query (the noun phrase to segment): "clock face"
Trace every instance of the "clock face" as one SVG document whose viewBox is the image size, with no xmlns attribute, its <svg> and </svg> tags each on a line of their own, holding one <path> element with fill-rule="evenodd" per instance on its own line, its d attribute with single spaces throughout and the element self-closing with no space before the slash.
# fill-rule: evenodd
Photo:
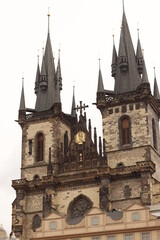
<svg viewBox="0 0 160 240">
<path fill-rule="evenodd" d="M 85 141 L 85 133 L 83 131 L 79 131 L 76 135 L 76 143 L 81 144 L 83 144 Z"/>
</svg>

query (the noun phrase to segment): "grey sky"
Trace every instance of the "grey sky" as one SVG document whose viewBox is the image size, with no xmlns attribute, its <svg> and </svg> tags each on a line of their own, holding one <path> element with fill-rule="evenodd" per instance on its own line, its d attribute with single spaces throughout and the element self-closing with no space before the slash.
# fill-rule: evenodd
<svg viewBox="0 0 160 240">
<path fill-rule="evenodd" d="M 55 58 L 55 64 L 57 64 L 58 51 L 60 42 L 61 54 L 61 62 L 63 82 L 63 90 L 61 95 L 63 111 L 69 113 L 71 109 L 72 91 L 73 85 L 75 80 L 76 104 L 81 100 L 90 106 L 87 112 L 87 117 L 92 119 L 92 127 L 97 126 L 99 135 L 101 132 L 101 117 L 99 112 L 92 103 L 96 101 L 96 94 L 98 74 L 98 58 L 101 58 L 101 66 L 104 85 L 106 89 L 113 89 L 114 80 L 111 76 L 112 40 L 112 35 L 114 30 L 116 48 L 118 49 L 122 12 L 122 0 L 116 0 L 33 0 L 6 0 L 0 2 L 0 29 L 1 33 L 0 42 L 0 79 L 1 87 L 0 102 L 1 112 L 0 125 L 1 133 L 0 144 L 1 148 L 0 167 L 0 190 L 1 194 L 0 209 L 0 222 L 10 233 L 11 219 L 11 205 L 15 196 L 14 191 L 11 187 L 11 180 L 20 178 L 21 144 L 21 129 L 15 121 L 17 119 L 21 90 L 22 80 L 22 74 L 24 71 L 24 80 L 26 103 L 26 107 L 34 107 L 35 100 L 34 89 L 34 85 L 37 63 L 37 54 L 39 48 L 40 60 L 41 65 L 42 47 L 43 41 L 46 42 L 48 23 L 47 17 L 48 7 L 50 7 L 50 31 L 53 51 Z M 144 55 L 152 90 L 153 88 L 153 67 L 155 63 L 158 84 L 160 77 L 160 32 L 159 28 L 160 16 L 159 12 L 160 6 L 159 0 L 125 0 L 125 10 L 131 34 L 135 48 L 137 43 L 137 22 L 139 22 L 141 44 L 144 49 Z"/>
</svg>

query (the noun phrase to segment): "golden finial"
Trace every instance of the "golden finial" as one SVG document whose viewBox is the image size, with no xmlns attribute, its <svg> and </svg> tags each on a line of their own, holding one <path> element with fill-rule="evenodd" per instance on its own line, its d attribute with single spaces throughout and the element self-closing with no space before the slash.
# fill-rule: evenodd
<svg viewBox="0 0 160 240">
<path fill-rule="evenodd" d="M 48 15 L 47 15 L 49 18 L 50 14 L 50 7 L 48 7 Z"/>
</svg>

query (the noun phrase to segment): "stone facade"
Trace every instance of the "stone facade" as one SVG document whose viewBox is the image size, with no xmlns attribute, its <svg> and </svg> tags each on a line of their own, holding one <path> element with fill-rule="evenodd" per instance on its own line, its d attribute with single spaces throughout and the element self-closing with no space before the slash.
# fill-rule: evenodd
<svg viewBox="0 0 160 240">
<path fill-rule="evenodd" d="M 148 226 L 153 239 L 157 240 L 159 223 L 155 217 L 150 216 L 149 209 L 144 206 L 160 203 L 160 145 L 159 132 L 160 100 L 151 94 L 150 85 L 146 76 L 145 67 L 141 52 L 136 58 L 133 50 L 125 14 L 123 12 L 123 27 L 121 33 L 125 35 L 120 39 L 120 55 L 117 59 L 114 45 L 114 57 L 112 67 L 112 74 L 115 78 L 116 91 L 109 91 L 104 89 L 100 70 L 99 74 L 96 106 L 101 111 L 102 117 L 103 139 L 99 138 L 99 145 L 97 139 L 96 127 L 92 138 L 91 120 L 87 128 L 86 113 L 82 111 L 87 107 L 80 102 L 80 106 L 75 107 L 75 102 L 73 96 L 72 113 L 68 114 L 63 113 L 61 106 L 60 93 L 62 89 L 62 81 L 60 63 L 59 59 L 56 74 L 54 70 L 54 59 L 52 54 L 51 43 L 48 35 L 47 43 L 42 65 L 42 72 L 37 71 L 35 86 L 35 92 L 37 96 L 36 109 L 27 109 L 25 105 L 23 88 L 22 93 L 18 122 L 22 129 L 22 140 L 21 179 L 13 180 L 12 185 L 16 192 L 16 198 L 13 203 L 12 214 L 12 230 L 20 240 L 39 239 L 50 239 L 55 236 L 59 239 L 85 238 L 96 237 L 99 232 L 103 239 L 108 236 L 116 233 L 119 240 L 131 231 L 135 233 L 135 239 L 140 239 L 144 231 L 148 231 Z M 139 212 L 139 220 L 133 220 L 131 215 L 135 212 Z M 75 110 L 81 111 L 78 119 Z M 122 86 L 123 80 L 130 85 Z M 139 232 L 135 228 L 141 225 Z M 142 79 L 141 73 L 145 74 Z M 123 38 L 127 40 L 124 43 Z"/>
</svg>

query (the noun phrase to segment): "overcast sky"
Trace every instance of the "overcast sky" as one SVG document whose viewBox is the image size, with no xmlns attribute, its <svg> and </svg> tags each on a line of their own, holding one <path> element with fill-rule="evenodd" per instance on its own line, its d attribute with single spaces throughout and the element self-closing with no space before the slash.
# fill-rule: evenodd
<svg viewBox="0 0 160 240">
<path fill-rule="evenodd" d="M 37 64 L 37 54 L 39 48 L 40 60 L 40 65 L 41 63 L 43 41 L 46 42 L 48 27 L 48 21 L 47 17 L 48 7 L 50 7 L 50 30 L 52 46 L 56 65 L 58 55 L 59 43 L 61 50 L 61 63 L 63 82 L 63 90 L 61 94 L 63 111 L 67 113 L 71 112 L 72 89 L 75 81 L 76 104 L 81 100 L 90 107 L 87 110 L 87 117 L 92 119 L 92 127 L 97 126 L 99 135 L 101 132 L 101 117 L 99 112 L 93 104 L 96 100 L 96 94 L 98 74 L 98 58 L 101 58 L 101 65 L 102 73 L 105 89 L 113 89 L 114 84 L 114 80 L 111 76 L 112 40 L 113 31 L 115 36 L 115 43 L 118 50 L 122 12 L 122 0 L 33 0 L 6 0 L 0 2 L 0 30 L 1 34 L 0 41 L 0 106 L 1 110 L 0 127 L 1 132 L 0 143 L 0 148 L 1 152 L 0 159 L 0 222 L 9 233 L 11 226 L 11 205 L 15 197 L 14 191 L 11 187 L 11 179 L 20 179 L 21 145 L 21 128 L 15 121 L 18 116 L 18 112 L 21 90 L 23 71 L 24 73 L 24 83 L 25 89 L 26 107 L 34 108 L 35 101 L 34 86 Z M 140 29 L 140 38 L 146 62 L 151 87 L 153 90 L 153 66 L 156 65 L 156 72 L 158 83 L 160 78 L 160 31 L 159 27 L 160 17 L 160 0 L 125 0 L 125 10 L 135 48 L 137 43 L 137 22 Z"/>
</svg>

